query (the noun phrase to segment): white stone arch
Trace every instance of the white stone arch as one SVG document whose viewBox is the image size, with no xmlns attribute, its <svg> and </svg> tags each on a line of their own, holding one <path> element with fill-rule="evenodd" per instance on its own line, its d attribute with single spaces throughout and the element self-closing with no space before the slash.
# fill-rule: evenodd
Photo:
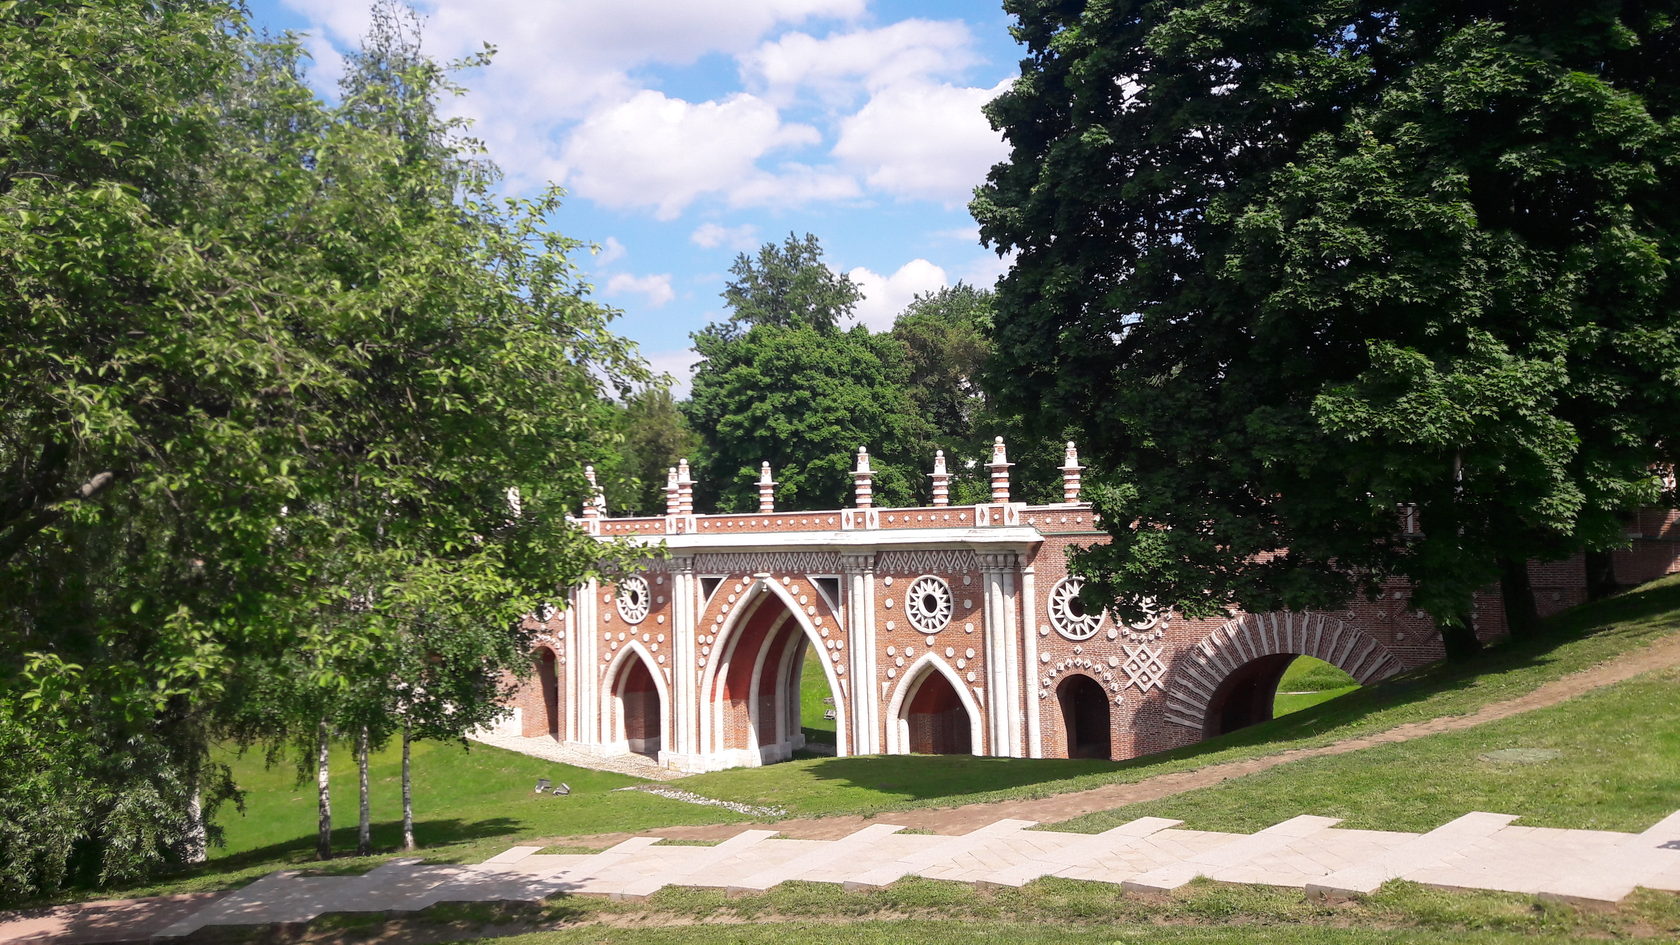
<svg viewBox="0 0 1680 945">
<path fill-rule="evenodd" d="M 1245 665 L 1263 657 L 1290 654 L 1314 656 L 1349 673 L 1362 686 L 1391 676 L 1404 668 L 1404 662 L 1375 637 L 1326 614 L 1281 611 L 1259 614 L 1246 614 L 1228 621 L 1175 659 L 1167 694 L 1166 717 L 1171 722 L 1201 731 L 1205 730 L 1210 704 L 1223 683 Z"/>
<path fill-rule="evenodd" d="M 661 747 L 658 761 L 664 763 L 672 745 L 673 720 L 670 688 L 665 679 L 662 666 L 639 640 L 630 640 L 622 645 L 609 662 L 603 677 L 605 684 L 602 694 L 603 702 L 599 716 L 603 730 L 600 734 L 600 743 L 616 754 L 629 754 L 619 677 L 627 670 L 629 657 L 633 654 L 643 661 L 653 679 L 660 706 L 660 725 Z"/>
<path fill-rule="evenodd" d="M 969 718 L 971 747 L 971 754 L 978 756 L 983 754 L 983 720 L 980 708 L 971 691 L 952 667 L 934 652 L 928 651 L 909 664 L 902 673 L 887 709 L 886 754 L 907 754 L 909 740 L 908 721 L 904 716 L 904 710 L 921 686 L 932 673 L 941 673 L 954 689 Z"/>
<path fill-rule="evenodd" d="M 721 713 L 717 690 L 720 671 L 732 660 L 741 627 L 768 602 L 770 596 L 775 597 L 805 636 L 808 644 L 825 653 L 822 636 L 791 592 L 767 574 L 755 574 L 741 596 L 754 595 L 756 599 L 748 606 L 735 606 L 714 632 L 711 657 L 702 671 L 699 690 L 701 701 L 701 750 L 715 758 L 720 758 L 725 754 L 718 725 Z M 849 756 L 848 712 L 839 677 L 831 659 L 820 659 L 830 691 L 835 698 L 836 720 L 836 757 Z M 733 760 L 724 766 L 760 764 L 755 747 L 746 758 Z M 749 701 L 749 712 L 757 713 L 755 698 Z M 779 621 L 768 636 L 772 637 L 781 625 Z M 761 653 L 752 655 L 755 661 L 763 658 Z M 837 625 L 832 632 L 841 633 L 841 628 Z M 758 671 L 755 667 L 755 691 Z"/>
</svg>

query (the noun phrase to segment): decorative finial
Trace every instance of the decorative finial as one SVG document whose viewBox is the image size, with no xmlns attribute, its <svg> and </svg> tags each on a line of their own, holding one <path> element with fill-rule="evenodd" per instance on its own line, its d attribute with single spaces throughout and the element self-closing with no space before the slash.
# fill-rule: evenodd
<svg viewBox="0 0 1680 945">
<path fill-rule="evenodd" d="M 856 467 L 852 474 L 855 484 L 855 495 L 857 508 L 870 508 L 872 504 L 872 473 L 866 448 L 860 446 L 857 454 Z"/>
<path fill-rule="evenodd" d="M 759 501 L 759 513 L 770 513 L 774 511 L 774 489 L 776 484 L 772 479 L 772 470 L 768 461 L 763 461 L 761 465 L 760 476 L 758 483 Z"/>
<path fill-rule="evenodd" d="M 693 489 L 694 481 L 691 476 L 687 458 L 682 458 L 679 462 L 676 475 L 677 495 L 677 515 L 693 515 Z"/>
<path fill-rule="evenodd" d="M 932 481 L 932 504 L 936 507 L 941 507 L 949 505 L 949 485 L 950 475 L 947 470 L 945 456 L 942 449 L 936 451 L 933 471 L 930 477 Z"/>
<path fill-rule="evenodd" d="M 1066 445 L 1064 464 L 1060 469 L 1063 475 L 1064 495 L 1064 502 L 1071 504 L 1079 502 L 1079 497 L 1081 489 L 1081 472 L 1083 468 L 1079 463 L 1076 445 L 1071 439 Z"/>
<path fill-rule="evenodd" d="M 1007 504 L 1010 500 L 1009 468 L 1012 464 L 1008 462 L 1004 441 L 1002 435 L 994 438 L 992 461 L 987 465 L 991 472 L 991 496 L 993 504 Z"/>
</svg>

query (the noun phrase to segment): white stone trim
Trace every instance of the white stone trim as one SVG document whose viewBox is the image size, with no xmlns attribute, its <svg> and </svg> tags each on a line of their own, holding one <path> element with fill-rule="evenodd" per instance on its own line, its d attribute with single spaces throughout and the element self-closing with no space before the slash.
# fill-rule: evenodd
<svg viewBox="0 0 1680 945">
<path fill-rule="evenodd" d="M 928 650 L 906 667 L 888 705 L 887 754 L 908 754 L 908 724 L 904 711 L 921 686 L 933 672 L 941 673 L 955 690 L 969 717 L 971 740 L 971 753 L 977 756 L 983 755 L 983 717 L 979 707 L 968 687 L 944 659 Z"/>
</svg>

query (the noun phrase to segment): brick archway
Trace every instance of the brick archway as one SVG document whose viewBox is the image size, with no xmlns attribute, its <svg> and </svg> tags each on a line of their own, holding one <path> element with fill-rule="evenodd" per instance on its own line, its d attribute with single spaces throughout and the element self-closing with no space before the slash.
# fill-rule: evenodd
<svg viewBox="0 0 1680 945">
<path fill-rule="evenodd" d="M 796 598 L 778 582 L 762 575 L 752 578 L 744 592 L 754 598 L 748 606 L 736 606 L 719 626 L 711 650 L 710 664 L 704 668 L 700 689 L 703 694 L 703 740 L 706 750 L 737 765 L 754 766 L 784 760 L 805 743 L 800 725 L 799 689 L 805 650 L 814 647 L 819 654 L 830 654 L 838 640 L 829 637 L 830 649 L 823 648 L 824 636 L 819 633 Z M 849 755 L 844 692 L 834 659 L 821 660 L 836 712 L 836 755 Z"/>
<path fill-rule="evenodd" d="M 604 715 L 610 727 L 603 741 L 620 751 L 648 755 L 657 759 L 667 750 L 669 733 L 668 688 L 655 660 L 639 642 L 631 642 L 621 649 L 607 673 L 610 712 Z"/>
<path fill-rule="evenodd" d="M 1245 615 L 1227 622 L 1183 653 L 1173 664 L 1165 714 L 1169 721 L 1211 735 L 1229 729 L 1229 720 L 1221 716 L 1252 716 L 1262 711 L 1258 703 L 1269 678 L 1273 687 L 1290 660 L 1299 655 L 1313 656 L 1346 671 L 1362 686 L 1395 674 L 1404 667 L 1403 661 L 1378 640 L 1334 617 L 1317 613 L 1276 612 Z M 1254 700 L 1253 706 L 1235 705 L 1232 700 Z M 1269 706 L 1262 714 L 1270 718 Z"/>
<path fill-rule="evenodd" d="M 917 752 L 919 746 L 923 753 L 954 753 L 983 754 L 983 717 L 979 707 L 957 674 L 941 659 L 930 652 L 924 654 L 906 669 L 888 707 L 887 754 L 907 754 Z"/>
<path fill-rule="evenodd" d="M 1092 758 L 1109 759 L 1113 756 L 1112 708 L 1107 691 L 1099 680 L 1083 671 L 1065 674 L 1055 688 L 1055 701 L 1059 716 L 1059 728 L 1067 758 Z"/>
</svg>

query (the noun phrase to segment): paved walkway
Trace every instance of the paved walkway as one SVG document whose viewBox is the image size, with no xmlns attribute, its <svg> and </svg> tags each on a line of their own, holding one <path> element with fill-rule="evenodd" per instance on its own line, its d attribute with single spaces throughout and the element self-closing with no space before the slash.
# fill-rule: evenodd
<svg viewBox="0 0 1680 945">
<path fill-rule="evenodd" d="M 566 746 L 549 737 L 525 737 L 481 732 L 468 736 L 474 741 L 550 761 L 578 767 L 606 771 L 659 781 L 667 781 L 685 777 L 687 773 L 663 766 L 643 755 L 632 754 L 607 757 L 594 754 Z"/>
<path fill-rule="evenodd" d="M 1513 815 L 1472 812 L 1425 834 L 1335 829 L 1336 819 L 1301 815 L 1250 835 L 1177 829 L 1178 821 L 1146 817 L 1095 835 L 1030 830 L 1034 822 L 1004 819 L 959 836 L 904 834 L 898 825 L 876 824 L 836 840 L 779 839 L 770 830 L 747 830 L 714 847 L 659 845 L 655 837 L 635 837 L 597 854 L 543 856 L 535 846 L 514 847 L 482 864 L 462 866 L 427 865 L 415 859 L 393 860 L 362 876 L 303 877 L 292 871 L 276 872 L 169 925 L 157 937 L 174 939 L 210 926 L 244 926 L 307 921 L 325 913 L 415 911 L 441 902 L 542 900 L 567 893 L 640 899 L 670 885 L 755 893 L 794 879 L 871 890 L 909 876 L 1016 887 L 1046 875 L 1113 884 L 1135 892 L 1166 892 L 1199 878 L 1300 888 L 1311 894 L 1339 896 L 1370 892 L 1396 877 L 1451 889 L 1495 890 L 1615 903 L 1638 886 L 1680 892 L 1680 815 L 1679 811 L 1639 834 L 1510 826 Z"/>
</svg>

